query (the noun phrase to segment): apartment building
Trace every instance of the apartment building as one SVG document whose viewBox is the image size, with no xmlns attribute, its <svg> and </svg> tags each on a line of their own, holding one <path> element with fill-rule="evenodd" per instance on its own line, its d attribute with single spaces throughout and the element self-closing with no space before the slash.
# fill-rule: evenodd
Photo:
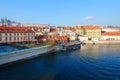
<svg viewBox="0 0 120 80">
<path fill-rule="evenodd" d="M 102 33 L 101 38 L 101 40 L 116 40 L 114 41 L 120 40 L 120 32 L 104 32 L 106 33 Z"/>
<path fill-rule="evenodd" d="M 90 25 L 92 26 L 83 26 L 84 30 L 84 34 L 85 34 L 87 38 L 88 36 L 88 39 L 96 38 L 100 39 L 101 37 L 101 28 L 98 26 Z"/>
<path fill-rule="evenodd" d="M 32 30 L 28 28 L 24 27 L 13 27 L 1 26 L 0 29 L 0 43 L 5 43 L 18 42 L 24 42 L 25 41 L 26 42 L 31 41 L 35 41 L 34 37 L 35 39 L 35 32 Z"/>
</svg>

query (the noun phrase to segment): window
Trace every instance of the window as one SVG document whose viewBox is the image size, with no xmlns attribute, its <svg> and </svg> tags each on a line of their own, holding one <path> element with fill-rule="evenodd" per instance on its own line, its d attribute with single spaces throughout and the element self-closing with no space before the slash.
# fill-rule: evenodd
<svg viewBox="0 0 120 80">
<path fill-rule="evenodd" d="M 19 40 L 19 37 L 17 37 L 17 40 Z"/>
<path fill-rule="evenodd" d="M 7 36 L 7 33 L 4 34 Z"/>
<path fill-rule="evenodd" d="M 9 40 L 11 41 L 12 39 L 10 36 Z"/>
<path fill-rule="evenodd" d="M 14 37 L 14 40 L 16 40 L 16 37 Z"/>
<path fill-rule="evenodd" d="M 7 37 L 5 37 L 6 42 L 7 41 Z"/>
<path fill-rule="evenodd" d="M 24 37 L 24 40 L 26 40 L 26 37 Z"/>
<path fill-rule="evenodd" d="M 11 33 L 8 34 L 11 36 Z"/>
</svg>

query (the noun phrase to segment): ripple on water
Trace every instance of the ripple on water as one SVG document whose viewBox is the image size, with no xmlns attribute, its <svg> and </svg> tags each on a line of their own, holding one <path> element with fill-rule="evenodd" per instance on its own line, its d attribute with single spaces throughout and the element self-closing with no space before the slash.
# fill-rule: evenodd
<svg viewBox="0 0 120 80">
<path fill-rule="evenodd" d="M 19 78 L 21 78 L 21 80 L 25 80 L 25 78 L 23 77 L 21 77 L 21 75 L 24 76 L 27 74 L 29 77 L 29 79 L 33 77 L 31 75 L 33 75 L 36 80 L 44 79 L 40 76 L 45 75 L 45 77 L 47 77 L 46 74 L 48 74 L 48 76 L 52 78 L 55 77 L 55 80 L 120 80 L 120 48 L 119 50 L 120 45 L 97 45 L 93 46 L 82 46 L 82 48 L 80 50 L 64 52 L 57 53 L 52 55 L 52 54 L 45 56 L 39 58 L 39 59 L 31 61 L 27 63 L 24 63 L 27 65 L 20 64 L 19 66 L 15 66 L 11 67 L 10 68 L 8 73 L 8 70 L 3 70 L 3 72 L 0 72 L 0 75 L 3 79 L 3 77 L 7 78 L 8 77 L 16 80 Z M 20 75 L 15 73 L 21 71 L 24 73 Z M 54 74 L 50 75 L 49 75 L 50 72 L 50 74 L 53 72 Z M 24 70 L 29 67 L 29 69 L 27 69 L 27 71 Z M 56 71 L 54 73 L 53 69 L 54 70 Z M 17 78 L 14 76 L 15 75 L 17 76 Z M 30 72 L 30 74 L 27 73 Z M 13 74 L 11 74 L 12 72 Z"/>
</svg>

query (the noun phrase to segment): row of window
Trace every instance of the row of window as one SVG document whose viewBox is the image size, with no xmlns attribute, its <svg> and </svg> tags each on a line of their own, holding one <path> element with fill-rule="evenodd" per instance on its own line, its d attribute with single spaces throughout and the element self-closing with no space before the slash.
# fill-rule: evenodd
<svg viewBox="0 0 120 80">
<path fill-rule="evenodd" d="M 15 34 L 11 33 L 5 33 L 6 36 L 10 35 L 9 36 L 15 35 L 13 36 L 19 36 L 22 35 L 20 36 L 24 35 L 28 35 L 25 33 L 13 33 Z M 30 35 L 35 35 L 33 33 L 31 34 L 27 34 Z M 2 36 L 2 33 L 0 33 L 0 36 Z"/>
<path fill-rule="evenodd" d="M 102 40 L 120 40 L 120 38 L 102 38 Z"/>
<path fill-rule="evenodd" d="M 9 37 L 10 38 L 6 37 L 5 40 L 5 41 L 9 41 L 16 40 L 14 41 L 18 40 L 16 41 L 22 40 L 26 40 L 26 37 L 13 37 L 15 38 Z M 35 37 L 31 37 L 31 39 L 29 36 L 27 40 L 33 40 L 34 38 Z M 0 40 L 1 41 L 2 41 L 1 37 Z"/>
<path fill-rule="evenodd" d="M 16 34 L 9 33 L 5 33 L 5 36 L 24 36 L 29 35 L 33 36 L 35 34 L 31 34 L 21 33 L 14 33 Z M 2 36 L 1 32 L 0 35 L 1 36 Z"/>
</svg>

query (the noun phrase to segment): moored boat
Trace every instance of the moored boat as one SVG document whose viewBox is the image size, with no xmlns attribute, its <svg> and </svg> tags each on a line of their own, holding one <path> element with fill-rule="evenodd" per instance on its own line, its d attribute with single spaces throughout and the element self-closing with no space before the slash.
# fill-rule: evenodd
<svg viewBox="0 0 120 80">
<path fill-rule="evenodd" d="M 67 50 L 71 50 L 78 49 L 81 47 L 81 43 L 77 41 L 73 41 L 73 42 L 62 43 L 59 45 L 57 45 L 57 47 L 58 51 L 64 50 L 63 51 Z"/>
</svg>

